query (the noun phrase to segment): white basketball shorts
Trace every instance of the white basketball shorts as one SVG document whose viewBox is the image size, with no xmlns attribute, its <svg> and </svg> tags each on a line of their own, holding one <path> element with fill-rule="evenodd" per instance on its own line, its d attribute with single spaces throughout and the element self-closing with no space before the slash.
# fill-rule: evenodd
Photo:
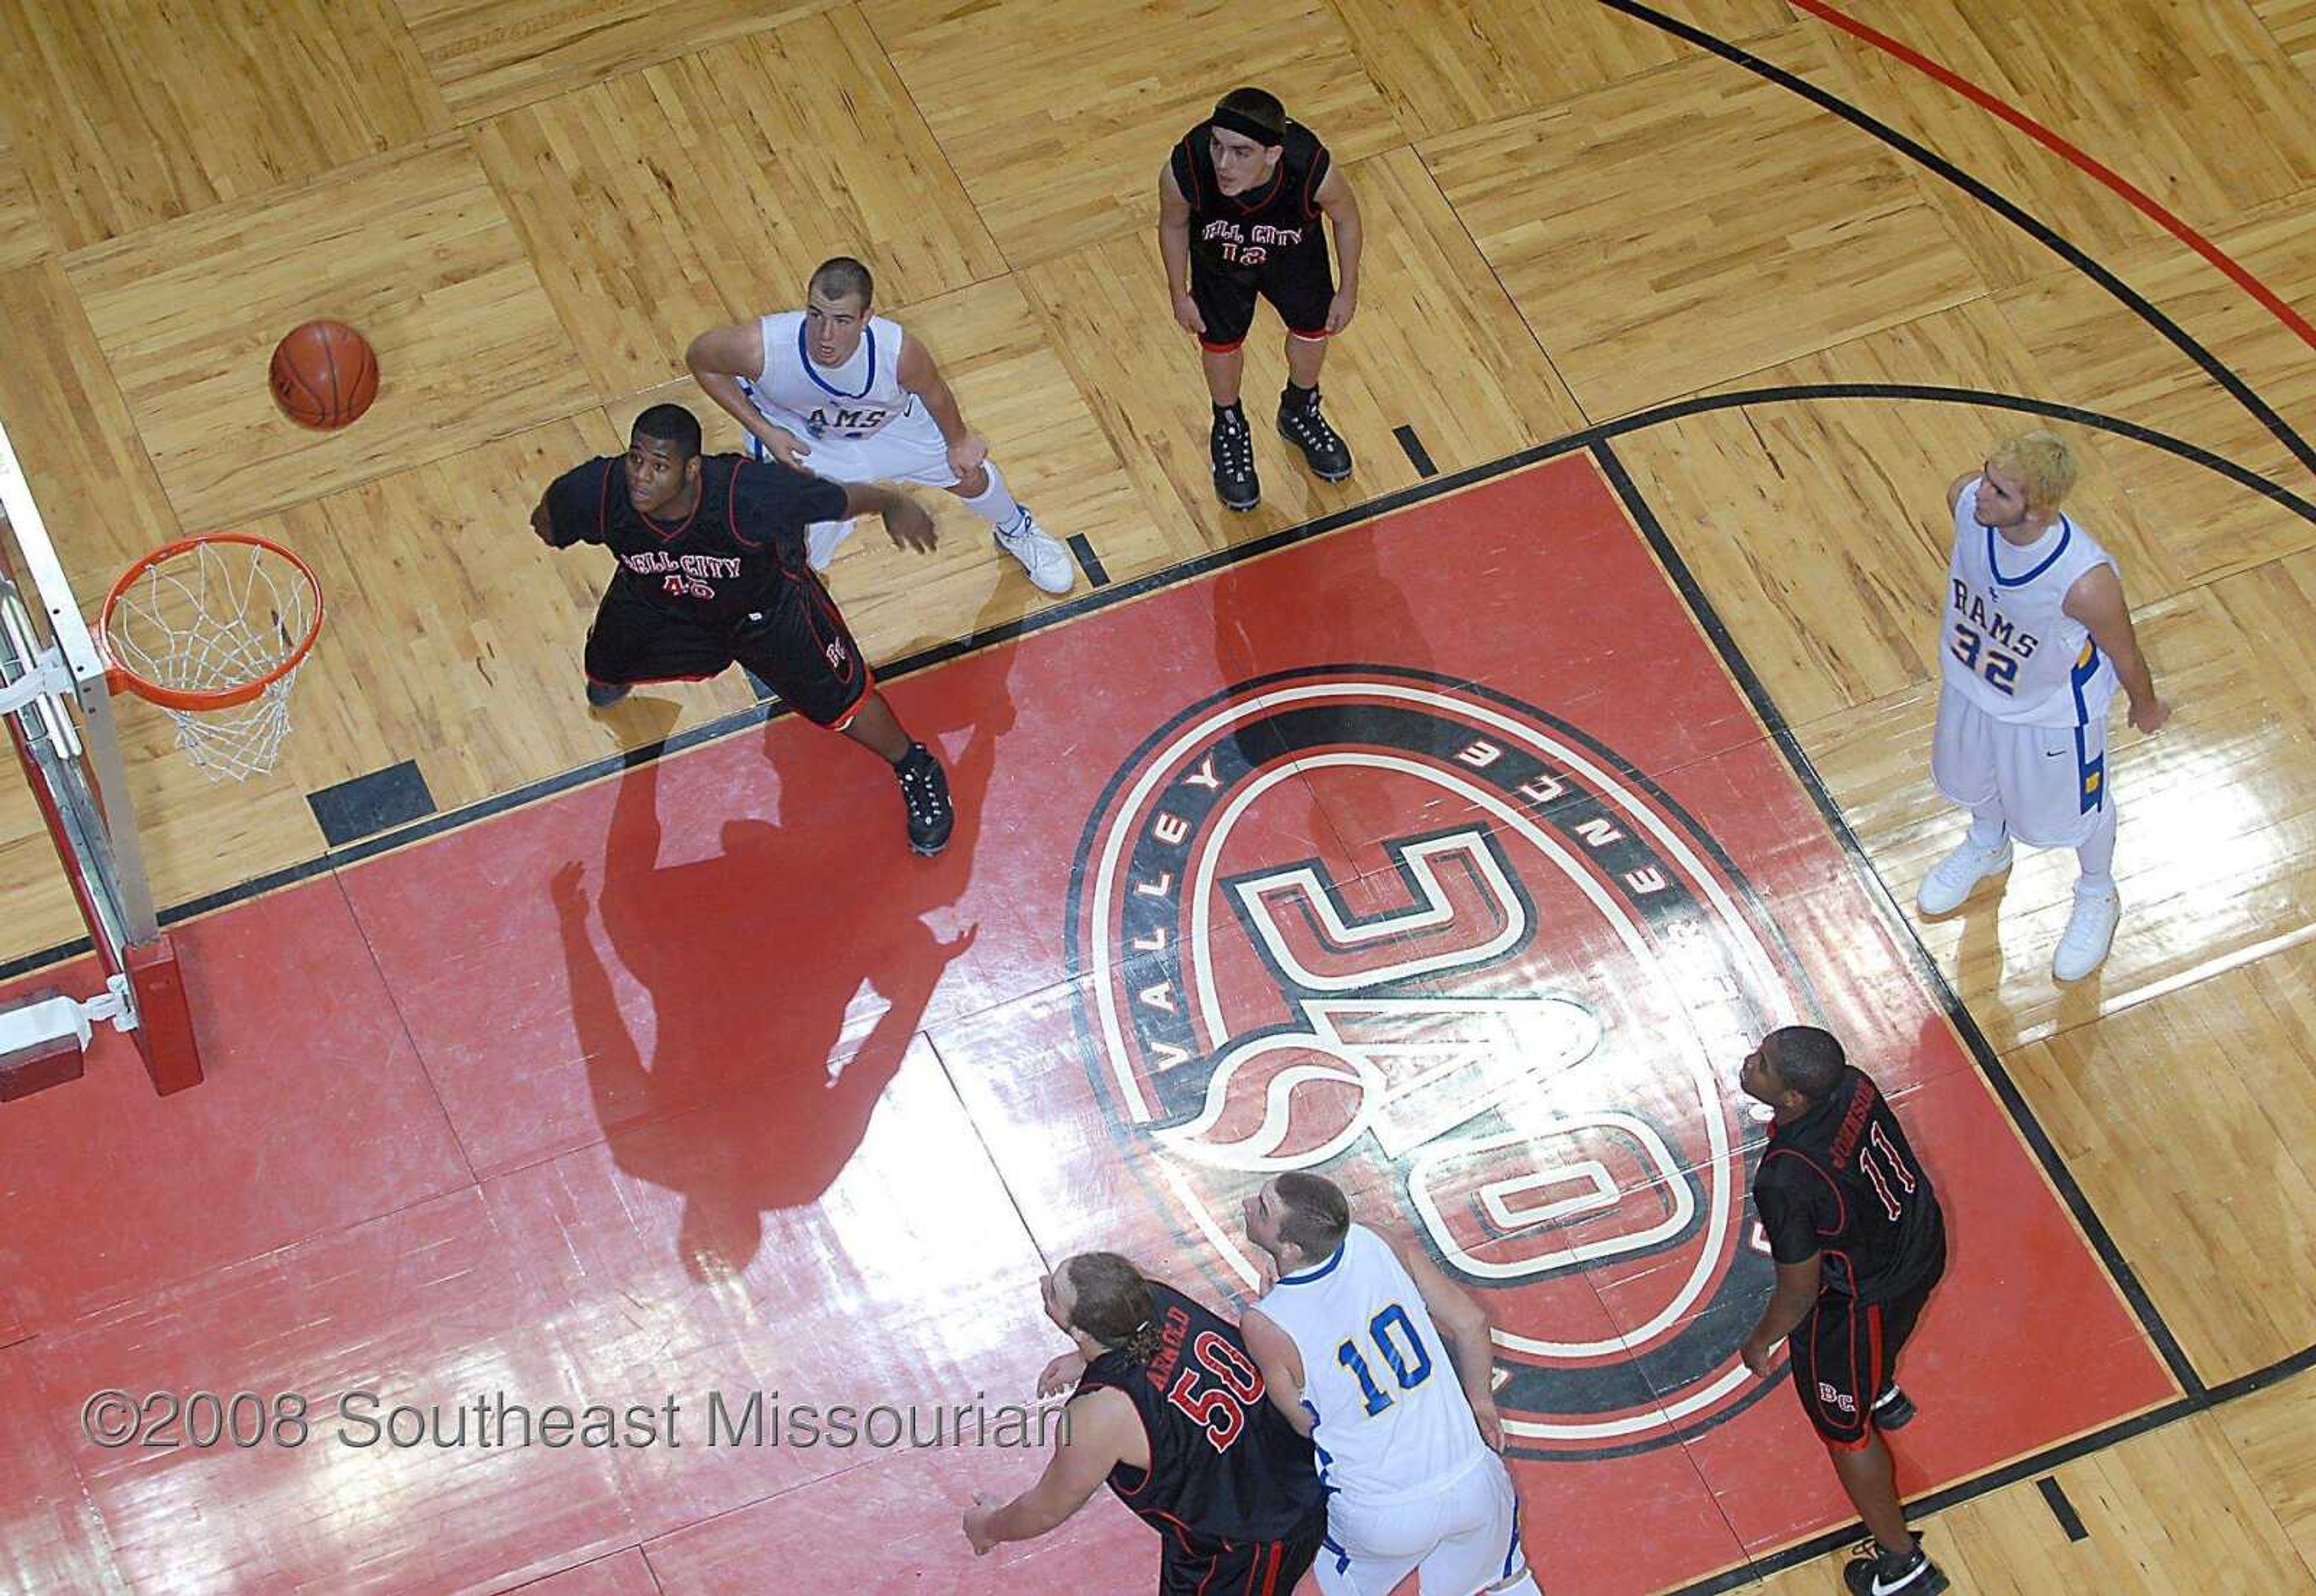
<svg viewBox="0 0 2316 1596">
<path fill-rule="evenodd" d="M 866 439 L 812 438 L 800 417 L 768 412 L 769 419 L 803 440 L 809 449 L 800 465 L 814 474 L 844 484 L 897 481 L 949 489 L 960 480 L 949 463 L 948 448 L 937 424 L 922 404 L 913 403 L 907 411 Z M 815 570 L 825 570 L 836 547 L 854 528 L 853 519 L 814 523 L 807 535 L 809 562 Z M 749 439 L 753 457 L 762 461 L 769 456 L 753 436 Z"/>
<path fill-rule="evenodd" d="M 1933 743 L 1933 777 L 1939 790 L 1955 802 L 1975 809 L 1999 802 L 2010 833 L 2020 841 L 2040 847 L 2076 847 L 2090 838 L 2112 802 L 2106 767 L 2107 734 L 2104 712 L 2081 728 L 2024 725 L 1995 720 L 1961 695 L 1947 690 L 1941 696 Z"/>
<path fill-rule="evenodd" d="M 1387 1596 L 1411 1571 L 1419 1571 L 1421 1596 L 1474 1596 L 1522 1572 L 1528 1566 L 1520 1546 L 1518 1499 L 1505 1465 L 1494 1452 L 1482 1452 L 1471 1466 L 1431 1491 L 1363 1505 L 1339 1494 L 1330 1498 L 1328 1533 L 1314 1567 L 1323 1596 Z"/>
<path fill-rule="evenodd" d="M 920 403 L 914 405 L 867 438 L 810 437 L 801 418 L 774 414 L 770 419 L 801 439 L 810 451 L 801 462 L 805 470 L 845 484 L 886 481 L 913 483 L 946 488 L 959 480 L 949 464 L 948 448 L 936 422 Z M 767 457 L 760 444 L 751 437 L 752 451 L 758 459 Z"/>
</svg>

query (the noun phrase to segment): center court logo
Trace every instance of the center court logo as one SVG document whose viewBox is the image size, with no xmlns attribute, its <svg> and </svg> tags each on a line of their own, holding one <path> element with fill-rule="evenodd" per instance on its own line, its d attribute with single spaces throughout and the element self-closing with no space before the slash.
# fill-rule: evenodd
<svg viewBox="0 0 2316 1596">
<path fill-rule="evenodd" d="M 1719 1422 L 1765 1393 L 1736 1356 L 1774 1274 L 1745 1202 L 1759 1130 L 1733 1100 L 1733 1067 L 1764 1030 L 1800 1016 L 1801 983 L 1748 890 L 1713 840 L 1609 749 L 1562 721 L 1483 689 L 1391 668 L 1329 666 L 1246 682 L 1174 717 L 1110 781 L 1081 842 L 1068 927 L 1091 1068 L 1113 1123 L 1154 1197 L 1224 1276 L 1243 1289 L 1255 1278 L 1238 1220 L 1242 1200 L 1281 1169 L 1323 1171 L 1370 1214 L 1390 1202 L 1450 1273 L 1481 1296 L 1497 1328 L 1500 1404 L 1516 1449 L 1536 1456 L 1606 1456 L 1653 1448 Z"/>
</svg>

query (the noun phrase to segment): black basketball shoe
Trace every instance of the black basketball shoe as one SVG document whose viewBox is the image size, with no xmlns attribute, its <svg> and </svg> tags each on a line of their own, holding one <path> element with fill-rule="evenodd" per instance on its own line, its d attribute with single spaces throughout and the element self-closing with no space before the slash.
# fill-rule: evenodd
<svg viewBox="0 0 2316 1596">
<path fill-rule="evenodd" d="M 1844 1584 L 1852 1596 L 1933 1596 L 1948 1589 L 1949 1579 L 1929 1558 L 1918 1541 L 1911 1552 L 1893 1553 L 1870 1540 L 1854 1553 L 1843 1571 Z"/>
<path fill-rule="evenodd" d="M 1354 467 L 1350 450 L 1322 414 L 1318 389 L 1309 389 L 1305 397 L 1290 386 L 1282 392 L 1278 424 L 1280 435 L 1299 448 L 1311 471 L 1324 482 L 1334 483 L 1349 478 Z"/>
<path fill-rule="evenodd" d="M 1226 508 L 1237 512 L 1254 509 L 1260 498 L 1260 480 L 1253 462 L 1251 431 L 1242 409 L 1235 403 L 1227 410 L 1216 409 L 1210 440 L 1214 484 L 1218 496 Z"/>
<path fill-rule="evenodd" d="M 938 855 L 947 845 L 954 826 L 954 812 L 945 774 L 937 758 L 922 743 L 913 743 L 904 759 L 895 768 L 904 802 L 909 839 L 913 851 L 924 857 Z"/>
<path fill-rule="evenodd" d="M 1916 1417 L 1918 1410 L 1909 1396 L 1893 1382 L 1875 1402 L 1870 1410 L 1872 1419 L 1877 1428 L 1884 1431 L 1895 1431 L 1902 1428 Z"/>
<path fill-rule="evenodd" d="M 600 683 L 590 681 L 586 684 L 585 693 L 586 700 L 591 708 L 602 709 L 617 704 L 629 694 L 631 687 L 627 685 Z"/>
</svg>

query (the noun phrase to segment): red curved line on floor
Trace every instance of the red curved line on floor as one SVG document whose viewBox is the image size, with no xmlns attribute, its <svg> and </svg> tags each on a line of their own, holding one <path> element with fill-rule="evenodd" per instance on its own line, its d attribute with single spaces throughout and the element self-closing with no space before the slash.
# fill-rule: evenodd
<svg viewBox="0 0 2316 1596">
<path fill-rule="evenodd" d="M 2211 262 L 2264 306 L 2312 349 L 2316 347 L 2316 327 L 2221 249 L 2142 191 L 2054 132 L 1926 56 L 1819 0 L 1793 0 L 1794 4 L 1917 69 L 2034 138 L 2122 197 Z"/>
</svg>

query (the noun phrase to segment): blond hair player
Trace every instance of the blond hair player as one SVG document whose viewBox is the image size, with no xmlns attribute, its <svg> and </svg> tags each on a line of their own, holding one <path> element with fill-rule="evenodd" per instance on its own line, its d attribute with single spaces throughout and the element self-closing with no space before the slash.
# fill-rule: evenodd
<svg viewBox="0 0 2316 1596">
<path fill-rule="evenodd" d="M 1955 535 L 1939 638 L 1943 683 L 1933 749 L 1933 777 L 1941 793 L 1972 811 L 1965 838 L 1928 873 L 1917 895 L 1920 911 L 1933 918 L 1959 909 L 1981 882 L 2009 868 L 2016 843 L 2076 849 L 2081 867 L 2071 913 L 2053 956 L 2053 977 L 2062 981 L 2086 978 L 2106 959 L 2120 915 L 2120 897 L 2112 873 L 2117 820 L 2107 762 L 2107 714 L 2118 683 L 2128 696 L 2130 723 L 2151 735 L 2169 719 L 2138 643 L 2115 561 L 2062 506 L 2079 473 L 2071 448 L 2053 433 L 2034 430 L 1999 444 L 1981 469 L 1955 480 L 1947 492 Z"/>
</svg>

